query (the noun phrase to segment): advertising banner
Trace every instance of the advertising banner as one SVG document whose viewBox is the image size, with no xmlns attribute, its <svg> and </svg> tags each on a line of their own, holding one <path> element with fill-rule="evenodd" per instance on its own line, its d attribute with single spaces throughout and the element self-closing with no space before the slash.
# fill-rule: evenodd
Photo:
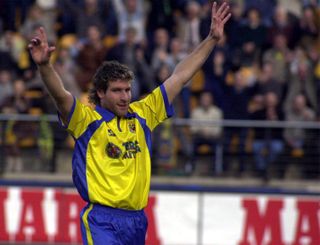
<svg viewBox="0 0 320 245">
<path fill-rule="evenodd" d="M 148 232 L 146 241 L 148 245 L 297 245 L 320 245 L 320 196 L 271 195 L 223 194 L 207 192 L 203 193 L 189 192 L 171 192 L 157 191 L 151 193 L 146 211 L 149 222 Z M 50 243 L 81 244 L 81 237 L 79 225 L 79 214 L 85 204 L 74 189 L 67 188 L 1 187 L 0 192 L 0 242 L 23 242 L 33 244 L 38 242 L 42 244 Z"/>
</svg>

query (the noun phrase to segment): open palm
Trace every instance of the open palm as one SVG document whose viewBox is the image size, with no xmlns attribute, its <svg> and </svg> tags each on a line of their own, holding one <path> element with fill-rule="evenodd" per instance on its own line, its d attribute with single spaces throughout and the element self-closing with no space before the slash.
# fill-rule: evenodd
<svg viewBox="0 0 320 245">
<path fill-rule="evenodd" d="M 55 49 L 55 47 L 53 46 L 49 46 L 47 39 L 47 37 L 43 27 L 40 27 L 38 31 L 38 35 L 32 38 L 28 46 L 29 49 L 31 54 L 32 58 L 37 65 L 40 65 L 49 63 L 50 58 L 51 54 Z"/>
<path fill-rule="evenodd" d="M 209 34 L 212 39 L 218 40 L 223 36 L 224 28 L 225 23 L 230 19 L 231 15 L 231 14 L 229 11 L 229 5 L 225 2 L 217 9 L 217 4 L 218 3 L 214 2 L 212 8 L 211 21 L 210 34 Z"/>
</svg>

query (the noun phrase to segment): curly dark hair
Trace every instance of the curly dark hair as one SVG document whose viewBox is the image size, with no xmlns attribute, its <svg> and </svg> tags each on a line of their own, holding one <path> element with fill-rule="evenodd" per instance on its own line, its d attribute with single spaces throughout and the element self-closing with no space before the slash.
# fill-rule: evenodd
<svg viewBox="0 0 320 245">
<path fill-rule="evenodd" d="M 93 87 L 90 89 L 88 97 L 89 98 L 89 102 L 94 104 L 96 105 L 100 105 L 100 99 L 98 96 L 97 91 L 100 90 L 107 91 L 109 84 L 110 81 L 122 80 L 127 81 L 131 81 L 135 78 L 133 73 L 127 66 L 120 63 L 116 61 L 105 61 L 100 65 L 95 74 L 93 77 Z"/>
</svg>

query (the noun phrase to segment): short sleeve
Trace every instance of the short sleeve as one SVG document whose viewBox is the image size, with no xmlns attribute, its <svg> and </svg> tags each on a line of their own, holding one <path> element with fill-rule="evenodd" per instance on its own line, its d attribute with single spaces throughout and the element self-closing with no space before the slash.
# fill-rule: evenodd
<svg viewBox="0 0 320 245">
<path fill-rule="evenodd" d="M 58 113 L 60 125 L 61 124 L 74 138 L 79 138 L 82 134 L 87 128 L 90 123 L 101 118 L 101 116 L 97 113 L 90 107 L 85 105 L 78 100 L 79 99 L 74 99 L 74 103 L 70 112 L 68 119 L 67 125 L 64 125 L 60 119 L 60 115 Z"/>
<path fill-rule="evenodd" d="M 132 107 L 133 111 L 137 113 L 141 117 L 145 119 L 148 127 L 152 130 L 159 124 L 164 121 L 164 120 L 173 116 L 174 112 L 172 104 L 169 103 L 165 87 L 162 85 L 158 87 L 151 93 L 143 99 L 137 102 L 132 103 Z"/>
</svg>

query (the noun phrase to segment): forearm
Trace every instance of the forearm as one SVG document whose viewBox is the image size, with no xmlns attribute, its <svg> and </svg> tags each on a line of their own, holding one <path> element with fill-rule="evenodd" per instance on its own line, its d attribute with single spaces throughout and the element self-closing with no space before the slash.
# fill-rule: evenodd
<svg viewBox="0 0 320 245">
<path fill-rule="evenodd" d="M 193 76 L 201 67 L 204 63 L 213 49 L 216 44 L 222 37 L 225 23 L 230 19 L 231 15 L 229 12 L 229 6 L 225 1 L 217 10 L 217 4 L 215 1 L 212 6 L 211 23 L 210 30 L 208 36 L 196 47 L 194 51 L 181 61 L 176 67 L 172 75 L 164 82 L 164 86 L 168 97 L 169 103 L 171 103 L 175 97 L 179 94 L 181 90 Z"/>
<path fill-rule="evenodd" d="M 178 94 L 179 94 L 181 90 L 201 67 L 213 49 L 216 43 L 216 40 L 208 37 L 200 43 L 193 52 L 186 57 L 178 63 L 172 75 L 166 80 L 164 84 L 167 94 L 169 102 L 170 104 Z"/>
<path fill-rule="evenodd" d="M 59 76 L 52 66 L 52 64 L 45 64 L 43 65 L 39 65 L 38 68 L 43 82 L 48 92 L 54 101 L 56 105 L 57 108 L 63 117 L 67 116 L 68 114 L 71 109 L 73 102 L 73 98 L 71 94 L 65 89 L 61 80 Z"/>
<path fill-rule="evenodd" d="M 179 84 L 183 87 L 193 76 L 201 67 L 204 63 L 213 49 L 216 43 L 216 40 L 209 37 L 208 37 L 202 41 L 196 48 L 196 49 L 180 62 L 178 64 L 175 69 L 173 73 L 174 76 L 178 78 L 177 82 L 177 86 Z"/>
</svg>

